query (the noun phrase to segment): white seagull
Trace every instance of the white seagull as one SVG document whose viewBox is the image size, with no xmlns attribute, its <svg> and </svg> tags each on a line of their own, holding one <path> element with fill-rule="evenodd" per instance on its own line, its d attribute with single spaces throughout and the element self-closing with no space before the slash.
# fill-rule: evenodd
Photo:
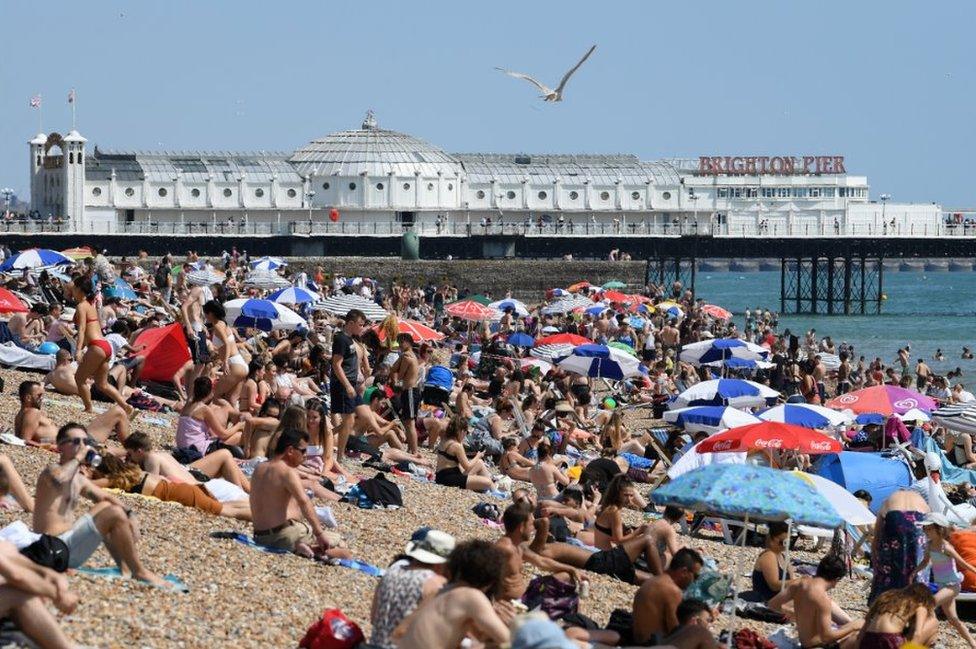
<svg viewBox="0 0 976 649">
<path fill-rule="evenodd" d="M 502 68 L 496 67 L 496 69 L 510 76 L 518 79 L 522 79 L 529 82 L 538 88 L 542 94 L 540 98 L 547 102 L 558 102 L 562 101 L 563 96 L 563 91 L 570 77 L 576 72 L 592 53 L 595 49 L 597 45 L 593 45 L 579 61 L 576 65 L 567 72 L 562 78 L 558 86 L 554 90 L 548 87 L 527 74 L 506 70 Z"/>
</svg>

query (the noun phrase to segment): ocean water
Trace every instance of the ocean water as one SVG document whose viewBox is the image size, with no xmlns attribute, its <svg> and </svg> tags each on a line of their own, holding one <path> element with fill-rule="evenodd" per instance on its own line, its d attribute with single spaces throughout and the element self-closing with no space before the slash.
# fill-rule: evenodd
<svg viewBox="0 0 976 649">
<path fill-rule="evenodd" d="M 854 345 L 856 353 L 870 360 L 877 356 L 889 364 L 893 362 L 900 347 L 910 344 L 912 363 L 921 356 L 938 374 L 957 367 L 963 368 L 963 383 L 976 385 L 976 361 L 960 359 L 963 345 L 976 350 L 976 274 L 963 272 L 910 273 L 886 272 L 884 276 L 884 292 L 887 296 L 880 315 L 851 316 L 835 315 L 788 315 L 780 317 L 779 332 L 787 328 L 801 337 L 811 328 L 815 328 L 819 337 L 830 335 L 836 344 L 845 341 Z M 707 302 L 721 305 L 735 314 L 735 322 L 741 330 L 744 325 L 744 311 L 758 306 L 779 312 L 780 272 L 718 273 L 699 272 L 696 279 L 696 294 Z M 946 356 L 943 362 L 933 361 L 937 348 Z"/>
</svg>

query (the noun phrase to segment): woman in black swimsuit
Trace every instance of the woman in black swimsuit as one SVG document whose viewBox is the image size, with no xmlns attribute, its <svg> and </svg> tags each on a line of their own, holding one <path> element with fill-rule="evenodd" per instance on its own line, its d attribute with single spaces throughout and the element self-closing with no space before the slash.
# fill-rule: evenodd
<svg viewBox="0 0 976 649">
<path fill-rule="evenodd" d="M 442 485 L 482 492 L 490 489 L 493 483 L 490 471 L 481 459 L 482 453 L 478 453 L 470 461 L 467 457 L 462 442 L 464 425 L 456 418 L 448 426 L 441 439 L 435 449 L 437 455 L 436 464 L 435 483 Z"/>
</svg>

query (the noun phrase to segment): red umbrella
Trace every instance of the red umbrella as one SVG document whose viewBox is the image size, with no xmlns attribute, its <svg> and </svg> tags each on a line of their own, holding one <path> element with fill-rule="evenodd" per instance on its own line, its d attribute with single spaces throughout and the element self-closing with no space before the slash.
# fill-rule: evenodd
<svg viewBox="0 0 976 649">
<path fill-rule="evenodd" d="M 632 301 L 631 296 L 618 291 L 611 290 L 607 290 L 602 293 L 603 300 L 618 303 L 628 303 Z"/>
<path fill-rule="evenodd" d="M 412 320 L 398 320 L 397 326 L 399 335 L 405 333 L 410 335 L 415 342 L 438 341 L 443 339 L 445 335 L 436 331 L 424 324 L 420 322 Z M 372 327 L 377 333 L 378 337 L 381 342 L 385 340 L 386 336 L 385 329 L 379 325 Z"/>
<path fill-rule="evenodd" d="M 732 318 L 733 314 L 729 311 L 717 305 L 705 304 L 707 305 L 702 306 L 701 311 L 707 315 L 719 320 L 728 320 Z"/>
<path fill-rule="evenodd" d="M 0 288 L 0 313 L 25 313 L 29 310 L 26 305 L 9 290 L 4 288 Z"/>
<path fill-rule="evenodd" d="M 588 288 L 592 285 L 588 281 L 581 281 L 570 286 L 566 289 L 571 293 L 576 293 Z"/>
<path fill-rule="evenodd" d="M 484 306 L 473 300 L 463 300 L 449 304 L 445 308 L 445 312 L 454 317 L 472 321 L 481 321 L 490 319 L 496 314 L 496 310 Z"/>
<path fill-rule="evenodd" d="M 548 345 L 567 344 L 577 346 L 591 343 L 592 341 L 582 336 L 569 333 L 560 333 L 537 339 L 534 346 Z"/>
<path fill-rule="evenodd" d="M 805 427 L 777 422 L 765 422 L 736 427 L 710 437 L 698 444 L 695 450 L 699 453 L 724 452 L 739 452 L 751 450 L 773 449 L 794 450 L 809 454 L 839 453 L 844 449 L 837 440 Z"/>
</svg>

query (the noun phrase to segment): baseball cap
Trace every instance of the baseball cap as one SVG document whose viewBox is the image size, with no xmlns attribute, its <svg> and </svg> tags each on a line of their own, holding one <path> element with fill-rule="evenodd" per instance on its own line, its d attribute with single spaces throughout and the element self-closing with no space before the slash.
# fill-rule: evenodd
<svg viewBox="0 0 976 649">
<path fill-rule="evenodd" d="M 421 528 L 414 533 L 406 546 L 404 554 L 409 557 L 426 564 L 442 564 L 446 562 L 448 557 L 455 547 L 456 542 L 454 537 L 440 530 L 425 528 Z"/>
<path fill-rule="evenodd" d="M 942 468 L 942 462 L 940 456 L 936 453 L 931 451 L 925 454 L 924 464 L 926 471 L 931 472 L 937 471 L 941 472 Z"/>
</svg>

